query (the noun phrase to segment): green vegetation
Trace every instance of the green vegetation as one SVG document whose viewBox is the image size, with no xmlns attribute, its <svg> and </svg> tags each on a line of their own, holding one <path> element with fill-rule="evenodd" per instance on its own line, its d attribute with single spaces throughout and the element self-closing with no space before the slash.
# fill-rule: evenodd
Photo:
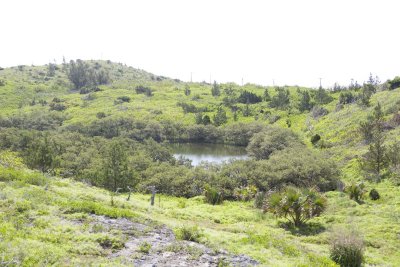
<svg viewBox="0 0 400 267">
<path fill-rule="evenodd" d="M 196 225 L 194 226 L 182 226 L 176 229 L 175 232 L 178 239 L 190 241 L 199 242 L 201 237 L 203 236 L 203 234 L 201 230 Z"/>
<path fill-rule="evenodd" d="M 151 249 L 151 244 L 147 243 L 148 242 L 145 242 L 141 243 L 139 247 L 139 251 L 143 253 L 148 254 Z"/>
<path fill-rule="evenodd" d="M 326 209 L 327 205 L 327 200 L 316 192 L 316 190 L 308 189 L 303 190 L 292 187 L 287 187 L 281 191 L 269 194 L 265 203 L 264 211 L 273 213 L 276 217 L 283 217 L 289 220 L 296 227 L 304 225 L 308 220 L 312 218 L 320 215 Z"/>
<path fill-rule="evenodd" d="M 353 182 L 348 186 L 346 186 L 345 190 L 348 194 L 350 198 L 351 199 L 355 200 L 357 203 L 361 204 L 366 192 L 365 185 L 363 182 L 357 183 Z"/>
<path fill-rule="evenodd" d="M 341 266 L 346 267 L 361 267 L 364 259 L 364 242 L 357 232 L 353 231 L 346 230 L 340 229 L 332 235 L 330 256 L 332 260 L 333 260 Z"/>
<path fill-rule="evenodd" d="M 380 195 L 378 191 L 375 189 L 371 189 L 370 193 L 369 191 L 369 196 L 371 200 L 376 200 L 380 199 Z"/>
<path fill-rule="evenodd" d="M 336 85 L 332 90 L 303 88 L 298 86 L 268 87 L 251 84 L 186 83 L 107 61 L 86 61 L 76 60 L 61 65 L 23 66 L 0 69 L 0 265 L 20 266 L 47 265 L 129 265 L 123 256 L 109 256 L 124 249 L 126 242 L 124 235 L 94 223 L 95 216 L 138 222 L 152 229 L 163 223 L 180 239 L 198 242 L 211 248 L 222 248 L 234 254 L 245 254 L 267 266 L 350 266 L 400 266 L 399 249 L 400 143 L 400 89 L 395 78 L 384 83 L 371 76 L 365 84 L 352 83 L 347 87 Z M 174 159 L 166 143 L 220 143 L 247 147 L 249 158 L 219 165 L 204 163 L 194 167 L 186 159 Z M 355 226 L 360 234 L 336 233 L 336 228 L 344 228 L 348 223 Z M 150 244 L 143 242 L 135 248 L 146 255 L 155 250 Z M 154 207 L 149 205 L 149 189 L 156 186 L 157 196 Z M 171 244 L 166 251 L 181 250 L 180 244 Z M 192 248 L 183 248 L 192 252 L 194 258 L 200 254 Z"/>
</svg>

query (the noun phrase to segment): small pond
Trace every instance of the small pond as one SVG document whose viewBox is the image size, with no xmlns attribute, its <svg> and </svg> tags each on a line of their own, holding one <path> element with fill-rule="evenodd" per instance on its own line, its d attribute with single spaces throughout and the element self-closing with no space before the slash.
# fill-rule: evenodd
<svg viewBox="0 0 400 267">
<path fill-rule="evenodd" d="M 246 159 L 248 158 L 245 147 L 225 145 L 221 144 L 211 144 L 185 143 L 180 144 L 170 144 L 169 146 L 175 158 L 183 157 L 188 159 L 192 161 L 192 165 L 195 166 L 199 165 L 202 161 L 206 161 L 211 163 L 215 163 L 219 164 L 227 161 L 239 159 Z"/>
</svg>

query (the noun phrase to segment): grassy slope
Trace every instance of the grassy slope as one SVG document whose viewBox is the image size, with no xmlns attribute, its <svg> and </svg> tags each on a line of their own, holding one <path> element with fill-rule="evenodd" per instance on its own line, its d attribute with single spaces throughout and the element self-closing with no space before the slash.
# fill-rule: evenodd
<svg viewBox="0 0 400 267">
<path fill-rule="evenodd" d="M 341 226 L 354 226 L 362 232 L 367 241 L 366 260 L 367 265 L 389 266 L 400 266 L 399 244 L 400 226 L 400 189 L 387 181 L 378 184 L 367 184 L 369 190 L 374 187 L 382 194 L 382 199 L 376 202 L 368 201 L 362 205 L 357 204 L 341 193 L 331 192 L 326 194 L 329 200 L 329 210 L 321 217 L 313 220 L 317 228 L 327 229 L 319 233 L 304 235 L 293 234 L 279 226 L 279 221 L 267 214 L 263 214 L 252 208 L 251 203 L 227 202 L 221 206 L 204 205 L 199 197 L 188 200 L 162 196 L 160 206 L 149 208 L 147 195 L 137 195 L 128 203 L 118 196 L 117 203 L 129 208 L 120 212 L 130 215 L 133 210 L 137 219 L 150 218 L 174 227 L 184 224 L 197 224 L 206 230 L 206 242 L 214 246 L 221 246 L 233 252 L 247 254 L 268 265 L 277 266 L 287 265 L 292 266 L 321 266 L 323 261 L 329 266 L 328 253 L 329 229 Z M 112 116 L 131 116 L 161 120 L 174 118 L 189 124 L 194 123 L 194 114 L 184 114 L 176 104 L 179 100 L 184 99 L 199 106 L 204 105 L 216 107 L 222 99 L 210 96 L 210 85 L 190 84 L 192 92 L 189 97 L 183 95 L 184 84 L 170 80 L 152 81 L 149 74 L 135 70 L 125 76 L 125 66 L 117 66 L 123 69 L 122 77 L 111 85 L 103 87 L 104 91 L 95 93 L 95 99 L 87 101 L 78 92 L 70 92 L 67 88 L 65 75 L 57 71 L 57 77 L 45 82 L 39 73 L 45 71 L 44 67 L 31 68 L 33 73 L 11 69 L 0 72 L 0 78 L 6 78 L 7 85 L 0 88 L 0 114 L 24 113 L 49 108 L 38 105 L 29 107 L 28 102 L 34 98 L 50 100 L 56 96 L 61 97 L 69 107 L 64 113 L 68 116 L 67 124 L 72 122 L 94 120 L 96 112 L 103 111 Z M 67 264 L 72 259 L 76 262 L 89 260 L 95 263 L 116 264 L 105 258 L 106 252 L 99 247 L 96 235 L 74 224 L 69 217 L 80 216 L 86 217 L 85 213 L 65 215 L 66 203 L 73 200 L 93 200 L 105 207 L 110 206 L 110 197 L 106 191 L 71 181 L 52 178 L 50 189 L 45 192 L 42 186 L 28 185 L 18 181 L 4 181 L 0 183 L 2 219 L 0 233 L 3 239 L 0 251 L 15 250 L 15 253 L 26 253 L 37 259 L 53 258 Z M 335 101 L 325 106 L 331 113 L 315 121 L 307 114 L 295 114 L 289 115 L 294 130 L 307 140 L 313 133 L 318 133 L 333 146 L 328 151 L 341 163 L 344 181 L 360 180 L 355 158 L 366 150 L 356 132 L 357 124 L 371 112 L 372 107 L 362 108 L 356 105 L 348 105 L 336 112 Z M 400 98 L 400 89 L 376 93 L 371 103 L 381 102 L 384 110 L 397 109 Z M 149 84 L 155 91 L 154 96 L 150 98 L 134 93 L 135 84 Z M 400 127 L 386 133 L 389 143 L 399 139 Z M 125 94 L 133 98 L 130 103 L 114 105 L 114 99 Z M 286 127 L 287 112 L 277 112 L 283 117 L 276 123 Z M 264 89 L 251 85 L 246 85 L 246 89 L 262 94 Z M 111 215 L 114 209 L 110 207 L 98 212 Z M 239 117 L 240 122 L 253 121 L 254 117 Z M 265 103 L 254 105 L 254 109 L 267 109 Z M 195 95 L 200 95 L 200 101 L 189 100 Z M 26 205 L 30 209 L 19 209 L 18 205 Z M 232 115 L 228 111 L 229 123 L 232 123 Z M 86 255 L 81 255 L 83 251 L 88 251 Z M 32 77 L 38 77 L 36 83 Z M 162 115 L 155 111 L 162 110 Z"/>
<path fill-rule="evenodd" d="M 87 95 L 82 95 L 77 91 L 71 91 L 69 83 L 65 73 L 61 71 L 61 65 L 53 78 L 47 76 L 47 68 L 43 66 L 25 66 L 22 71 L 15 67 L 0 71 L 0 79 L 6 80 L 6 85 L 0 88 L 0 110 L 1 114 L 8 115 L 36 111 L 49 110 L 48 106 L 37 104 L 33 106 L 29 104 L 34 98 L 37 102 L 45 99 L 49 104 L 55 96 L 62 99 L 68 108 L 63 112 L 68 118 L 64 125 L 76 122 L 87 122 L 96 119 L 97 112 L 104 112 L 108 115 L 114 117 L 125 116 L 143 119 L 168 120 L 180 121 L 185 124 L 194 124 L 196 116 L 192 113 L 184 114 L 181 107 L 177 106 L 178 101 L 182 101 L 193 104 L 199 107 L 207 107 L 211 111 L 204 113 L 212 117 L 224 96 L 216 97 L 211 96 L 211 85 L 202 83 L 184 83 L 169 79 L 157 80 L 157 76 L 115 63 L 109 64 L 103 61 L 98 61 L 104 68 L 109 69 L 112 81 L 111 85 L 103 85 L 100 92 L 91 93 L 93 99 L 87 100 Z M 265 87 L 247 84 L 242 87 L 235 84 L 231 84 L 235 90 L 242 89 L 254 92 L 262 97 Z M 136 94 L 135 89 L 137 85 L 148 86 L 154 90 L 152 98 L 141 94 Z M 259 110 L 269 110 L 267 103 L 263 102 L 252 106 L 255 115 Z M 129 103 L 115 104 L 114 101 L 120 96 L 128 96 L 132 99 Z M 239 114 L 239 121 L 245 122 L 254 121 L 254 116 L 244 117 Z M 233 113 L 226 108 L 229 123 L 233 123 Z M 185 97 L 184 90 L 186 85 L 190 86 L 191 94 Z M 276 111 L 272 112 L 286 118 L 288 112 Z M 293 94 L 296 90 L 296 87 L 289 87 Z M 192 98 L 196 96 L 200 96 L 196 101 Z M 244 103 L 237 106 L 245 107 Z M 271 95 L 274 95 L 274 90 L 271 90 Z"/>
<path fill-rule="evenodd" d="M 189 199 L 161 196 L 154 207 L 149 207 L 149 195 L 134 194 L 128 203 L 125 195 L 114 197 L 115 207 L 110 207 L 110 194 L 106 191 L 67 179 L 52 177 L 42 181 L 37 178 L 26 179 L 34 174 L 20 166 L 21 170 L 12 171 L 0 167 L 0 218 L 0 258 L 4 261 L 25 257 L 25 265 L 56 262 L 62 265 L 75 265 L 83 262 L 87 263 L 111 265 L 123 264 L 123 259 L 107 259 L 109 250 L 101 247 L 98 241 L 107 238 L 117 243 L 123 241 L 117 233 L 98 233 L 91 231 L 89 212 L 115 217 L 127 217 L 139 222 L 149 218 L 156 223 L 164 223 L 173 228 L 183 225 L 199 225 L 204 231 L 205 237 L 202 241 L 212 247 L 224 248 L 234 253 L 248 254 L 267 266 L 335 266 L 328 258 L 329 231 L 336 227 L 356 227 L 365 237 L 367 246 L 366 253 L 366 261 L 367 265 L 390 266 L 398 266 L 400 262 L 398 235 L 400 234 L 400 189 L 387 182 L 374 185 L 382 195 L 382 199 L 375 202 L 367 200 L 365 204 L 359 205 L 340 192 L 330 192 L 326 194 L 329 201 L 329 208 L 324 215 L 313 220 L 314 230 L 304 235 L 293 233 L 281 227 L 282 221 L 253 208 L 251 203 L 226 201 L 222 206 L 213 206 L 203 203 L 202 197 Z M 18 159 L 8 153 L 2 153 L 2 166 L 6 156 L 14 162 Z M 16 173 L 13 177 L 4 175 L 11 172 Z M 78 220 L 84 220 L 83 224 L 74 223 Z"/>
</svg>

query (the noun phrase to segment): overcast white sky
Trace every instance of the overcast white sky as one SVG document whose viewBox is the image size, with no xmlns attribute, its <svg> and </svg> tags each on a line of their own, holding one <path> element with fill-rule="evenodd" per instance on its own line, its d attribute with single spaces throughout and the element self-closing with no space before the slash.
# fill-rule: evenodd
<svg viewBox="0 0 400 267">
<path fill-rule="evenodd" d="M 189 80 L 192 71 L 194 81 L 209 81 L 210 77 L 219 82 L 233 81 L 240 84 L 241 80 L 266 85 L 279 84 L 318 86 L 320 76 L 324 86 L 330 86 L 336 81 L 347 85 L 352 77 L 360 82 L 367 79 L 370 72 L 377 74 L 382 81 L 400 74 L 400 36 L 399 3 L 395 0 L 359 0 L 279 0 L 271 1 L 244 0 L 240 1 L 206 0 L 150 0 L 134 1 L 110 0 L 106 1 L 72 0 L 0 0 L 0 66 L 5 67 L 23 64 L 45 64 L 55 59 L 60 64 L 64 55 L 66 59 L 108 59 L 169 77 Z"/>
</svg>

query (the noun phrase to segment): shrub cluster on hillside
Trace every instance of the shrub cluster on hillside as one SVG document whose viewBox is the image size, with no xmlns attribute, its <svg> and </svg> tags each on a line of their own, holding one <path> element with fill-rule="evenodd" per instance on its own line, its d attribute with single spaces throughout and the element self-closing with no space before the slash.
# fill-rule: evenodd
<svg viewBox="0 0 400 267">
<path fill-rule="evenodd" d="M 173 136 L 177 131 L 171 130 L 171 125 L 167 128 L 161 128 L 159 124 L 144 124 L 130 120 L 115 121 L 104 118 L 92 125 L 55 131 L 39 131 L 31 129 L 5 128 L 0 134 L 0 144 L 2 148 L 20 151 L 28 165 L 33 168 L 67 177 L 71 177 L 115 191 L 119 188 L 126 192 L 128 187 L 145 192 L 150 185 L 154 185 L 159 192 L 179 196 L 191 197 L 215 190 L 221 194 L 221 199 L 237 199 L 239 190 L 248 186 L 254 186 L 260 191 L 281 187 L 285 185 L 308 186 L 316 186 L 325 191 L 334 189 L 338 175 L 336 167 L 321 155 L 306 148 L 290 130 L 255 124 L 240 124 L 228 126 L 222 129 L 209 125 L 198 125 L 180 129 L 182 136 Z M 241 145 L 250 144 L 248 149 L 256 160 L 238 161 L 221 166 L 205 165 L 192 168 L 183 161 L 175 159 L 166 147 L 159 143 L 164 140 L 184 140 L 204 142 L 223 142 Z M 206 184 L 210 189 L 206 191 Z"/>
</svg>

